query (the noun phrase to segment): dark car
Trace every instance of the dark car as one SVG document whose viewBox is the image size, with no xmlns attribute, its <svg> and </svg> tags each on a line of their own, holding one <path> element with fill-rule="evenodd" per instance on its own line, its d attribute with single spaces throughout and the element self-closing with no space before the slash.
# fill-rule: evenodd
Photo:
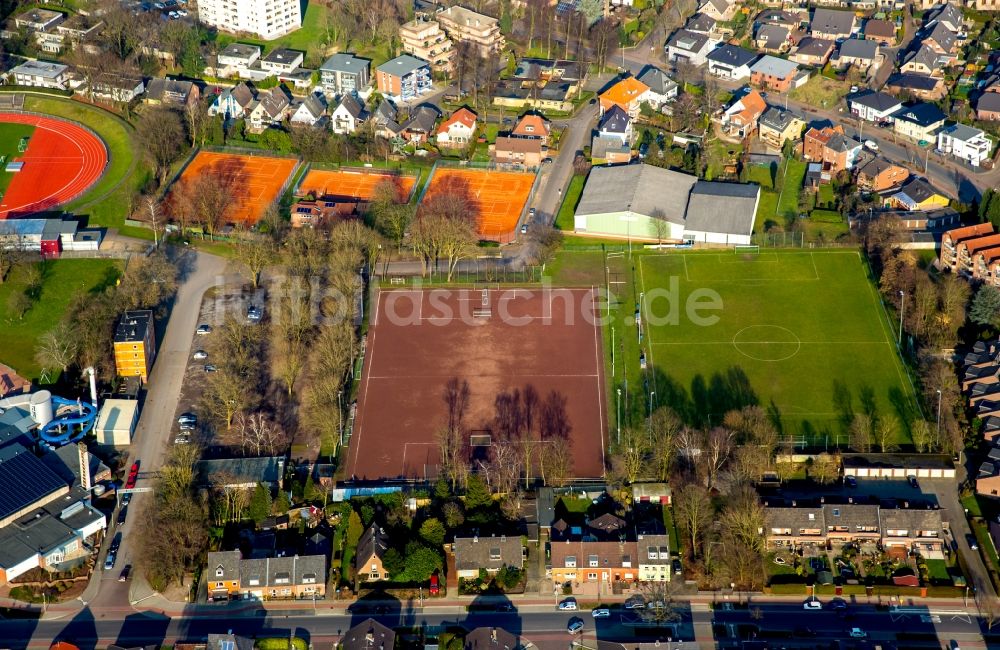
<svg viewBox="0 0 1000 650">
<path fill-rule="evenodd" d="M 835 598 L 828 602 L 827 607 L 832 610 L 837 611 L 843 611 L 847 609 L 848 605 L 843 599 Z"/>
<path fill-rule="evenodd" d="M 979 549 L 977 538 L 971 534 L 967 534 L 966 537 L 968 545 L 971 550 L 978 550 Z"/>
<path fill-rule="evenodd" d="M 118 531 L 113 538 L 109 546 L 109 552 L 117 552 L 120 546 L 122 539 L 122 533 Z"/>
<path fill-rule="evenodd" d="M 121 508 L 118 515 L 117 520 L 117 525 L 120 526 L 124 525 L 126 521 L 128 509 L 127 505 Z"/>
<path fill-rule="evenodd" d="M 844 480 L 846 485 L 850 488 L 857 488 L 857 483 L 855 476 L 846 476 Z"/>
<path fill-rule="evenodd" d="M 916 477 L 911 475 L 912 476 L 909 476 L 907 480 L 908 480 L 909 484 L 912 488 L 917 489 L 919 488 L 919 484 Z"/>
<path fill-rule="evenodd" d="M 118 582 L 125 582 L 129 577 L 131 571 L 132 565 L 128 563 L 122 570 L 118 578 Z"/>
</svg>

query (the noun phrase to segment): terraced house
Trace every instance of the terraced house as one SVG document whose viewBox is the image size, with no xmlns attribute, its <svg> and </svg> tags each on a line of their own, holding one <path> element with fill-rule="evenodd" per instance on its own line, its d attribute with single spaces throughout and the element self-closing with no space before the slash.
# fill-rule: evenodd
<svg viewBox="0 0 1000 650">
<path fill-rule="evenodd" d="M 326 592 L 326 557 L 321 555 L 282 557 L 270 557 L 255 559 L 243 558 L 240 551 L 209 552 L 205 576 L 208 583 L 209 599 L 213 601 L 226 600 L 236 597 L 264 600 L 324 597 Z"/>
<path fill-rule="evenodd" d="M 942 239 L 939 258 L 939 262 L 942 268 L 950 269 L 954 269 L 958 259 L 957 249 L 958 245 L 967 240 L 973 238 L 993 234 L 993 226 L 989 223 L 982 223 L 950 230 L 944 233 Z"/>
<path fill-rule="evenodd" d="M 891 553 L 941 551 L 944 543 L 942 532 L 944 525 L 940 509 L 883 508 L 877 505 L 848 503 L 803 507 L 765 507 L 766 523 L 763 531 L 768 547 L 797 549 L 807 546 L 822 547 L 831 544 L 840 545 L 848 543 L 870 548 L 879 547 Z"/>
</svg>

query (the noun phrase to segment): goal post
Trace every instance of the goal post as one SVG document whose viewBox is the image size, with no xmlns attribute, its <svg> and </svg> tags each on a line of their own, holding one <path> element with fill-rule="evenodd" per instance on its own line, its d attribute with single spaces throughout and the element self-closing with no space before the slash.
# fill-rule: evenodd
<svg viewBox="0 0 1000 650">
<path fill-rule="evenodd" d="M 734 253 L 739 254 L 748 255 L 746 254 L 754 255 L 759 254 L 760 245 L 734 245 Z"/>
</svg>

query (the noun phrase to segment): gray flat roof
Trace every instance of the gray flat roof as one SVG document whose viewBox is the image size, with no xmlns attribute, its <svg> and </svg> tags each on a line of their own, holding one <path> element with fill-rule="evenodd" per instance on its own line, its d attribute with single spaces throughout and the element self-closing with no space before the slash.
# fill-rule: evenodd
<svg viewBox="0 0 1000 650">
<path fill-rule="evenodd" d="M 16 74 L 24 74 L 49 78 L 55 78 L 64 73 L 69 68 L 64 64 L 41 61 L 28 61 L 10 70 Z"/>
<path fill-rule="evenodd" d="M 367 69 L 370 64 L 368 59 L 361 58 L 348 53 L 339 53 L 331 56 L 320 66 L 320 70 L 348 72 L 357 74 Z"/>
<path fill-rule="evenodd" d="M 377 70 L 398 76 L 402 76 L 429 65 L 427 61 L 410 55 L 404 54 L 384 63 L 377 68 Z"/>
<path fill-rule="evenodd" d="M 592 167 L 576 211 L 577 214 L 603 214 L 621 212 L 631 212 L 648 216 L 658 215 L 666 220 L 679 224 L 684 224 L 685 208 L 690 190 L 697 180 L 695 176 L 644 164 L 615 167 Z"/>
<path fill-rule="evenodd" d="M 751 71 L 768 76 L 771 76 L 783 79 L 793 74 L 797 71 L 798 67 L 795 62 L 769 55 L 765 55 L 751 67 Z"/>
<path fill-rule="evenodd" d="M 687 208 L 686 230 L 744 235 L 751 234 L 761 187 L 754 184 L 730 183 L 707 181 L 698 181 L 692 189 Z"/>
</svg>

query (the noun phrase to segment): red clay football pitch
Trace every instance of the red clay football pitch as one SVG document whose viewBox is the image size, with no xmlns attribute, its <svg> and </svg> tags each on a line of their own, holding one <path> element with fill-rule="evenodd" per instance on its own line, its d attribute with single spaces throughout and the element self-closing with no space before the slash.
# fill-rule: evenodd
<svg viewBox="0 0 1000 650">
<path fill-rule="evenodd" d="M 604 434 L 607 424 L 600 325 L 596 322 L 595 292 L 587 289 L 489 289 L 383 290 L 378 297 L 373 323 L 369 331 L 356 417 L 348 451 L 347 476 L 360 482 L 393 479 L 422 480 L 438 477 L 440 462 L 436 435 L 445 425 L 448 412 L 444 399 L 445 385 L 453 378 L 469 382 L 470 398 L 464 421 L 469 456 L 488 457 L 495 400 L 501 392 L 534 388 L 541 404 L 562 402 L 561 434 L 548 436 L 546 444 L 569 445 L 573 478 L 598 478 L 604 472 Z"/>
<path fill-rule="evenodd" d="M 108 163 L 108 154 L 104 143 L 92 132 L 75 123 L 49 117 L 16 113 L 0 113 L 0 122 L 33 125 L 35 129 L 28 142 L 27 150 L 6 162 L 23 161 L 23 168 L 15 174 L 0 201 L 0 218 L 15 217 L 52 209 L 69 202 L 79 196 L 101 177 Z"/>
</svg>

